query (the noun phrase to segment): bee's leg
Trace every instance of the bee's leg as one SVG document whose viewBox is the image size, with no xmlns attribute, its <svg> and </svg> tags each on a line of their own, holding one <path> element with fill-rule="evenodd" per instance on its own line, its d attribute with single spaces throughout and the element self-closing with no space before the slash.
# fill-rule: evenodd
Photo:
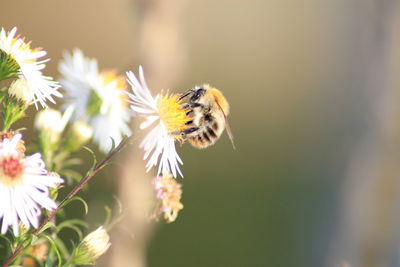
<svg viewBox="0 0 400 267">
<path fill-rule="evenodd" d="M 199 130 L 201 128 L 197 127 L 192 127 L 187 129 L 186 129 L 182 131 L 181 132 L 186 135 L 194 132 Z"/>
<path fill-rule="evenodd" d="M 203 104 L 194 102 L 190 102 L 190 103 L 183 104 L 182 107 L 184 109 L 193 109 L 198 107 L 202 107 L 203 109 L 204 105 Z"/>
<path fill-rule="evenodd" d="M 169 133 L 172 135 L 186 135 L 194 132 L 200 129 L 198 128 L 200 127 L 192 127 L 185 129 L 185 130 L 173 132 Z"/>
</svg>

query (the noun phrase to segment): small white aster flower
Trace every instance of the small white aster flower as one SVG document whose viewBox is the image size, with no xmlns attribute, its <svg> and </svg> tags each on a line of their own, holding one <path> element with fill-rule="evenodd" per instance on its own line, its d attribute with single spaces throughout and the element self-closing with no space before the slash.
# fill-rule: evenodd
<svg viewBox="0 0 400 267">
<path fill-rule="evenodd" d="M 46 55 L 46 51 L 42 50 L 39 48 L 32 49 L 30 46 L 30 42 L 25 42 L 20 36 L 16 36 L 17 27 L 15 27 L 8 33 L 2 28 L 0 32 L 0 50 L 11 56 L 16 61 L 19 66 L 19 75 L 20 79 L 24 79 L 26 83 L 29 93 L 24 93 L 24 97 L 28 95 L 32 100 L 29 104 L 34 103 L 37 109 L 37 102 L 43 107 L 47 107 L 46 100 L 55 103 L 53 96 L 62 97 L 62 94 L 58 90 L 60 86 L 58 82 L 54 81 L 52 77 L 44 76 L 41 71 L 45 68 L 45 63 L 50 59 L 40 59 Z"/>
<path fill-rule="evenodd" d="M 139 76 L 140 82 L 131 71 L 127 73 L 128 81 L 132 88 L 132 93 L 128 93 L 131 100 L 131 108 L 136 114 L 145 118 L 145 121 L 140 124 L 140 129 L 145 129 L 153 126 L 140 145 L 145 151 L 144 159 L 150 158 L 146 165 L 147 171 L 158 164 L 158 168 L 157 175 L 171 173 L 176 177 L 178 173 L 183 177 L 179 164 L 184 164 L 176 151 L 175 144 L 175 140 L 179 140 L 179 136 L 169 134 L 180 131 L 188 127 L 185 123 L 191 119 L 186 115 L 188 110 L 182 108 L 182 103 L 178 95 L 158 94 L 154 98 L 151 94 L 146 83 L 141 65 L 139 68 Z"/>
<path fill-rule="evenodd" d="M 29 229 L 31 225 L 37 229 L 42 208 L 50 210 L 56 208 L 56 203 L 49 197 L 49 188 L 55 188 L 64 181 L 55 175 L 48 173 L 40 154 L 38 153 L 25 157 L 24 152 L 21 146 L 23 147 L 21 134 L 17 134 L 10 138 L 5 138 L 0 143 L 0 218 L 2 218 L 1 227 L 1 233 L 5 235 L 10 225 L 15 235 L 19 234 L 19 222 L 22 222 L 25 228 Z"/>
<path fill-rule="evenodd" d="M 76 109 L 72 120 L 81 120 L 87 122 L 93 129 L 93 138 L 103 152 L 108 152 L 112 144 L 111 137 L 118 146 L 124 135 L 129 136 L 131 132 L 129 125 L 131 114 L 125 100 L 126 96 L 125 91 L 126 86 L 122 77 L 117 76 L 112 72 L 100 72 L 98 68 L 98 64 L 96 59 L 91 59 L 84 56 L 81 50 L 75 49 L 71 54 L 65 53 L 64 58 L 59 65 L 59 70 L 62 75 L 61 83 L 66 92 L 66 106 L 72 105 Z"/>
</svg>

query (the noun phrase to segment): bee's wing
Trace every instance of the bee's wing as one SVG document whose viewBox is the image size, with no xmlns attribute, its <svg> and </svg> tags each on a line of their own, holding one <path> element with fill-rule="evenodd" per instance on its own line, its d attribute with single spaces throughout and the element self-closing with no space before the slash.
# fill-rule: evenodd
<svg viewBox="0 0 400 267">
<path fill-rule="evenodd" d="M 235 148 L 234 139 L 233 134 L 231 130 L 230 126 L 228 122 L 227 117 L 223 110 L 219 104 L 217 100 L 216 102 L 219 108 L 223 115 L 225 121 L 225 125 L 226 131 L 229 137 L 233 147 L 234 150 Z"/>
<path fill-rule="evenodd" d="M 233 134 L 231 130 L 230 126 L 227 120 L 227 117 L 225 115 L 224 113 L 224 115 L 226 126 L 226 130 L 229 137 L 231 141 L 233 148 L 233 149 L 237 149 L 235 147 Z"/>
</svg>

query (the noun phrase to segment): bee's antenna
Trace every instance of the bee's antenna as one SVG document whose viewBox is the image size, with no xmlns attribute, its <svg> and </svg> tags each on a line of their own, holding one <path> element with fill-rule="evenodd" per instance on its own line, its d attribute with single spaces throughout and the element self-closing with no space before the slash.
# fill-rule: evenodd
<svg viewBox="0 0 400 267">
<path fill-rule="evenodd" d="M 186 97 L 193 92 L 192 91 L 191 89 L 190 91 L 189 91 L 181 96 L 180 95 L 179 100 L 181 100 Z"/>
</svg>

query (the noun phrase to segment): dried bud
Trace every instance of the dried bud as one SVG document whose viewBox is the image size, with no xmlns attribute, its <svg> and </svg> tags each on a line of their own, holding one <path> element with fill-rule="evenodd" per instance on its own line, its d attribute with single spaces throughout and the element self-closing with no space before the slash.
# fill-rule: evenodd
<svg viewBox="0 0 400 267">
<path fill-rule="evenodd" d="M 87 265 L 92 264 L 102 255 L 107 251 L 110 246 L 109 240 L 109 236 L 107 232 L 103 227 L 99 227 L 99 228 L 88 235 L 84 238 L 81 242 L 74 250 L 72 256 L 71 263 L 77 265 Z"/>
<path fill-rule="evenodd" d="M 170 174 L 168 175 L 154 178 L 152 182 L 156 193 L 156 197 L 158 201 L 153 216 L 156 218 L 162 214 L 163 214 L 165 220 L 170 223 L 175 221 L 177 217 L 180 210 L 183 209 L 183 205 L 180 201 L 182 194 L 181 184 L 179 184 Z"/>
</svg>

